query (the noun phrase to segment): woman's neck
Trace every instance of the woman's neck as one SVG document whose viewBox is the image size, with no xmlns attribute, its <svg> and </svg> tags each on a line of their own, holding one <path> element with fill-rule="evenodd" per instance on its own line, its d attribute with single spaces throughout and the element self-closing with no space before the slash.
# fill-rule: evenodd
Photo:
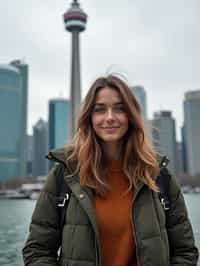
<svg viewBox="0 0 200 266">
<path fill-rule="evenodd" d="M 103 149 L 105 156 L 108 160 L 119 160 L 121 152 L 121 144 L 117 143 L 119 144 L 113 143 L 103 143 Z"/>
</svg>

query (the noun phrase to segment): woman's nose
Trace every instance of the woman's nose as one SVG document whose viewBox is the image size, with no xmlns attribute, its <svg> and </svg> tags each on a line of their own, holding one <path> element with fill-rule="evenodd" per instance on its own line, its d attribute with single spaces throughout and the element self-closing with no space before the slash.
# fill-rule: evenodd
<svg viewBox="0 0 200 266">
<path fill-rule="evenodd" d="M 109 120 L 113 120 L 114 119 L 114 115 L 112 109 L 108 109 L 107 112 L 107 116 L 105 117 Z"/>
</svg>

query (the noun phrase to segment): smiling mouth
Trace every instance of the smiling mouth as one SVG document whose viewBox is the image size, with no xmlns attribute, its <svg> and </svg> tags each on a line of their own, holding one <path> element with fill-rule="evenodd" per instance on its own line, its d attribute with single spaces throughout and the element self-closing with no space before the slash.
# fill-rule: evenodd
<svg viewBox="0 0 200 266">
<path fill-rule="evenodd" d="M 118 127 L 105 127 L 107 128 L 103 128 L 103 131 L 108 134 L 114 134 L 116 132 L 118 132 L 116 131 L 120 128 Z"/>
<path fill-rule="evenodd" d="M 116 129 L 120 127 L 118 127 L 103 127 L 103 129 Z"/>
</svg>

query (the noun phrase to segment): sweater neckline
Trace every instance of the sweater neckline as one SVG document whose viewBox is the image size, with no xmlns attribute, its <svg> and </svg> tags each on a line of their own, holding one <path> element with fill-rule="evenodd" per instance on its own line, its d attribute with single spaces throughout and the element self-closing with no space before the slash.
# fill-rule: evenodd
<svg viewBox="0 0 200 266">
<path fill-rule="evenodd" d="M 121 172 L 123 171 L 122 162 L 119 160 L 109 160 L 108 165 L 108 172 Z"/>
</svg>

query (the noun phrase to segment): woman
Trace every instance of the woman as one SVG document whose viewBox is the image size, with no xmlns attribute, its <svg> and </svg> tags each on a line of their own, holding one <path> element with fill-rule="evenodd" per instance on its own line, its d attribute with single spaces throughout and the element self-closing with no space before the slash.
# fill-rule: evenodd
<svg viewBox="0 0 200 266">
<path fill-rule="evenodd" d="M 49 158 L 59 162 L 49 173 L 46 184 L 40 196 L 33 214 L 29 237 L 23 250 L 25 265 L 34 266 L 136 266 L 197 265 L 198 252 L 194 244 L 193 232 L 188 218 L 183 196 L 175 179 L 171 176 L 169 190 L 171 208 L 167 216 L 160 202 L 156 178 L 159 173 L 159 163 L 155 153 L 149 144 L 145 135 L 138 103 L 125 82 L 117 76 L 111 75 L 107 77 L 100 77 L 93 83 L 84 101 L 78 122 L 77 130 L 72 146 L 62 149 L 54 150 L 49 153 Z M 59 228 L 59 217 L 56 204 L 58 187 L 58 169 L 61 164 L 65 165 L 64 179 L 71 192 L 65 217 L 65 222 L 61 231 Z M 57 258 L 57 251 L 60 246 L 63 248 L 58 262 Z"/>
</svg>

